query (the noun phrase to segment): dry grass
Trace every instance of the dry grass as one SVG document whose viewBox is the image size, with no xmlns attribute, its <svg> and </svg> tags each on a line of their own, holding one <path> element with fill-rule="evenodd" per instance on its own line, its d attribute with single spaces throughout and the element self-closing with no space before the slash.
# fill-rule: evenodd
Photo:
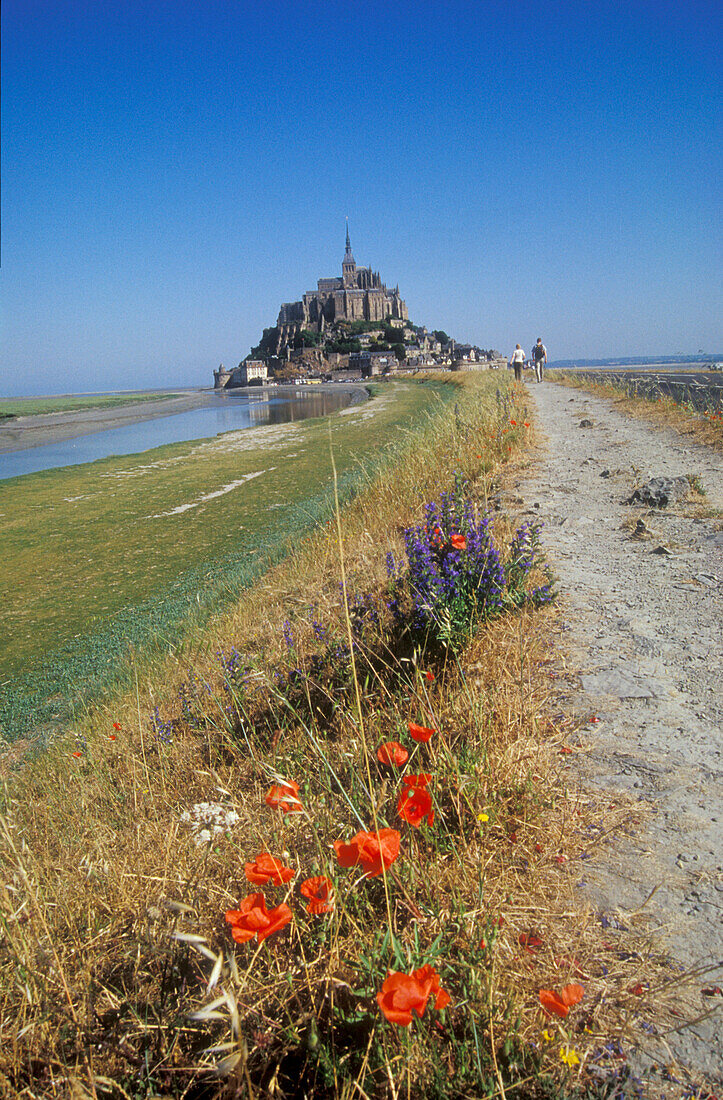
<svg viewBox="0 0 723 1100">
<path fill-rule="evenodd" d="M 95 1096 L 550 1097 L 569 1094 L 581 1071 L 615 1063 L 614 1042 L 644 1036 L 644 1023 L 674 1027 L 685 1008 L 680 976 L 631 927 L 607 927 L 581 903 L 577 882 L 588 855 L 633 821 L 625 804 L 595 804 L 570 788 L 565 771 L 574 723 L 550 716 L 559 674 L 555 656 L 556 609 L 506 615 L 484 625 L 458 659 L 442 651 L 394 645 L 385 620 L 363 627 L 356 653 L 356 675 L 329 654 L 346 640 L 350 624 L 338 588 L 343 575 L 351 593 L 384 590 L 386 550 L 400 551 L 401 531 L 459 470 L 473 482 L 480 505 L 498 489 L 503 467 L 525 443 L 521 388 L 510 406 L 485 379 L 461 383 L 457 408 L 440 414 L 407 440 L 395 467 L 378 476 L 340 518 L 341 543 L 331 527 L 318 532 L 260 584 L 195 649 L 156 668 L 132 696 L 98 710 L 40 760 L 30 760 L 6 781 L 2 809 L 0 1082 L 7 1097 Z M 233 945 L 223 914 L 256 889 L 245 881 L 243 865 L 265 850 L 297 870 L 296 881 L 265 890 L 269 906 L 288 903 L 294 922 L 262 944 Z M 438 730 L 430 744 L 418 746 L 408 768 L 432 773 L 435 826 L 414 830 L 396 817 L 398 777 L 375 760 L 380 741 L 405 741 L 410 719 Z M 436 967 L 453 1002 L 441 1016 L 431 1009 L 408 1032 L 385 1021 L 374 1000 L 388 969 L 408 971 L 428 962 Z M 337 866 L 331 842 L 386 824 L 402 831 L 402 853 L 383 878 L 367 879 Z M 332 914 L 307 917 L 296 883 L 316 873 L 330 876 L 337 892 Z M 238 817 L 208 843 L 198 843 L 183 813 L 209 801 Z M 539 1007 L 538 992 L 583 984 L 586 996 L 566 1020 L 548 1020 Z M 282 779 L 299 781 L 303 812 L 284 815 L 264 802 L 270 784 Z M 573 1046 L 582 1065 L 565 1069 L 559 1055 Z M 503 545 L 511 533 L 501 517 L 495 529 Z M 238 654 L 238 671 L 229 665 L 232 645 Z"/>
<path fill-rule="evenodd" d="M 717 450 L 723 449 L 723 415 L 720 410 L 704 413 L 682 405 L 669 396 L 662 395 L 654 399 L 640 396 L 631 398 L 613 383 L 579 377 L 572 373 L 557 370 L 547 372 L 547 379 L 561 383 L 572 388 L 581 389 L 601 397 L 612 399 L 618 411 L 636 418 L 649 421 L 661 427 L 667 427 L 684 436 L 690 437 L 695 442 L 709 446 Z"/>
</svg>

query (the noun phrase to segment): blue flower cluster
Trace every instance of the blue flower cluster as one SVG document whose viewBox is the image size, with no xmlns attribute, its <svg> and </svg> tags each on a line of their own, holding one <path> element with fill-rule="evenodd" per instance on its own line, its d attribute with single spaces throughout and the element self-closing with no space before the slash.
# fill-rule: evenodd
<svg viewBox="0 0 723 1100">
<path fill-rule="evenodd" d="M 174 725 L 173 721 L 164 721 L 160 716 L 158 707 L 156 705 L 150 718 L 150 723 L 152 731 L 157 741 L 167 745 L 172 742 Z"/>
<path fill-rule="evenodd" d="M 537 606 L 550 602 L 555 596 L 553 582 L 548 578 L 547 583 L 529 590 L 527 586 L 528 576 L 531 571 L 541 560 L 540 534 L 543 524 L 537 521 L 523 523 L 516 532 L 512 540 L 508 557 L 505 567 L 508 594 L 514 603 L 518 606 L 525 602 Z"/>
<path fill-rule="evenodd" d="M 553 598 L 552 582 L 528 592 L 528 574 L 541 560 L 538 525 L 526 523 L 519 528 L 513 539 L 508 560 L 504 563 L 494 543 L 488 514 L 480 515 L 459 478 L 453 491 L 444 493 L 426 506 L 424 524 L 404 530 L 404 541 L 408 567 L 405 575 L 401 576 L 389 554 L 386 562 L 394 600 L 404 586 L 411 602 L 410 616 L 412 629 L 427 632 L 444 644 L 453 644 L 467 638 L 476 623 L 501 612 L 505 606 L 521 606 L 528 601 L 538 605 Z"/>
</svg>

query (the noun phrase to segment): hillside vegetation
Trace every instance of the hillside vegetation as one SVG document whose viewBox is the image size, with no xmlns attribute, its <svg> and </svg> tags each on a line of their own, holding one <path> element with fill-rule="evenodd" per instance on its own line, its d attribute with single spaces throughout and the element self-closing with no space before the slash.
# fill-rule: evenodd
<svg viewBox="0 0 723 1100">
<path fill-rule="evenodd" d="M 575 884 L 588 848 L 625 820 L 625 812 L 607 801 L 598 806 L 569 789 L 564 770 L 575 724 L 554 711 L 552 695 L 563 672 L 552 649 L 559 615 L 534 524 L 514 524 L 495 506 L 507 466 L 521 462 L 532 433 L 521 388 L 491 374 L 450 380 L 454 396 L 400 436 L 353 501 L 322 523 L 191 643 L 138 673 L 131 691 L 109 700 L 8 775 L 2 797 L 0 894 L 5 932 L 0 949 L 0 1080 L 6 1097 L 372 1097 L 459 1098 L 603 1096 L 601 1080 L 619 1077 L 618 1038 L 638 1028 L 640 969 L 659 966 L 626 931 L 603 927 L 577 902 Z"/>
<path fill-rule="evenodd" d="M 390 384 L 377 398 L 332 417 L 227 432 L 211 439 L 169 445 L 131 456 L 113 456 L 87 465 L 59 468 L 0 482 L 0 511 L 3 515 L 1 595 L 3 600 L 3 629 L 0 635 L 0 737 L 44 736 L 98 695 L 119 682 L 133 683 L 128 653 L 178 651 L 187 635 L 239 595 L 268 565 L 279 560 L 300 537 L 331 514 L 333 484 L 328 440 L 333 439 L 340 494 L 345 500 L 401 435 L 454 395 L 453 387 L 431 380 L 424 384 Z"/>
</svg>

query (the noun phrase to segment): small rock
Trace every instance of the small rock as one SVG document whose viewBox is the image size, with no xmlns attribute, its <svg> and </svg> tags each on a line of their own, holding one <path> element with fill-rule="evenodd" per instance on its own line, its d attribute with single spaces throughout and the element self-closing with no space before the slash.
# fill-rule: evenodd
<svg viewBox="0 0 723 1100">
<path fill-rule="evenodd" d="M 585 418 L 580 421 L 579 426 L 581 428 L 589 428 L 593 427 L 593 421 L 587 418 Z"/>
<path fill-rule="evenodd" d="M 609 478 L 611 475 L 611 471 L 607 468 L 602 471 L 601 470 L 600 477 L 603 478 Z"/>
<path fill-rule="evenodd" d="M 638 519 L 637 523 L 632 535 L 633 538 L 640 540 L 648 539 L 652 537 L 652 531 L 650 530 L 642 519 Z"/>
<path fill-rule="evenodd" d="M 657 555 L 669 557 L 672 556 L 672 551 L 662 544 L 652 550 L 652 553 Z"/>
<path fill-rule="evenodd" d="M 670 502 L 686 498 L 690 490 L 690 484 L 687 477 L 656 477 L 651 479 L 644 485 L 635 489 L 627 503 L 637 503 L 659 508 L 667 507 Z"/>
</svg>

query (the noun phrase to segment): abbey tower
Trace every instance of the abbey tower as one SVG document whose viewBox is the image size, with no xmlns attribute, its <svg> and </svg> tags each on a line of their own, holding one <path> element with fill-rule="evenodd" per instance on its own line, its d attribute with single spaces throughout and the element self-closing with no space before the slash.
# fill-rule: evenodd
<svg viewBox="0 0 723 1100">
<path fill-rule="evenodd" d="M 317 290 L 305 293 L 301 301 L 282 304 L 278 318 L 279 342 L 281 346 L 292 342 L 294 337 L 302 330 L 318 333 L 324 332 L 327 326 L 337 321 L 381 321 L 391 318 L 408 321 L 408 312 L 405 302 L 401 299 L 398 285 L 391 291 L 381 281 L 381 276 L 370 268 L 358 268 L 352 252 L 347 224 L 345 251 L 341 277 L 318 279 Z"/>
</svg>

